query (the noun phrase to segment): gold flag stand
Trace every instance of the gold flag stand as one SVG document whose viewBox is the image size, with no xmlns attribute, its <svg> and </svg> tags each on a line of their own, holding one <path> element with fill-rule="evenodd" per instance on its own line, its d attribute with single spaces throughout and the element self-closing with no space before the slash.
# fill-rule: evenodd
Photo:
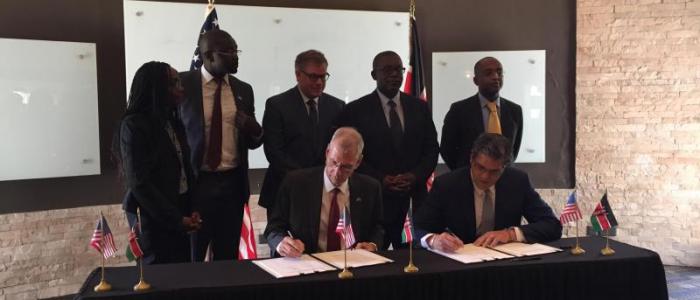
<svg viewBox="0 0 700 300">
<path fill-rule="evenodd" d="M 349 279 L 354 277 L 354 275 L 347 267 L 347 247 L 344 247 L 343 251 L 344 253 L 344 267 L 342 271 L 338 274 L 338 278 L 343 279 Z"/>
<path fill-rule="evenodd" d="M 606 244 L 605 248 L 601 249 L 600 253 L 605 256 L 610 256 L 615 254 L 615 252 L 609 245 L 609 238 L 608 233 L 609 235 L 609 229 L 605 231 Z"/>
<path fill-rule="evenodd" d="M 344 234 L 345 234 L 345 232 L 341 238 L 342 240 L 343 238 L 342 245 L 343 243 L 344 263 L 344 267 L 342 271 L 337 276 L 341 279 L 349 279 L 354 277 L 353 273 L 348 269 L 347 264 L 347 249 L 348 245 L 346 245 Z M 344 206 L 343 209 L 343 218 L 344 222 L 347 222 L 347 210 Z M 343 225 L 347 227 L 348 224 Z"/>
<path fill-rule="evenodd" d="M 110 284 L 105 281 L 105 258 L 103 254 L 101 254 L 102 259 L 101 260 L 101 279 L 99 283 L 94 287 L 94 291 L 97 292 L 103 292 L 110 291 L 112 288 Z"/>
<path fill-rule="evenodd" d="M 573 255 L 581 255 L 585 253 L 586 252 L 581 246 L 580 248 L 579 237 L 579 220 L 576 220 L 576 243 L 575 247 L 570 250 L 570 253 Z"/>
<path fill-rule="evenodd" d="M 134 291 L 145 291 L 151 289 L 151 285 L 144 280 L 143 269 L 143 257 L 139 257 L 137 260 L 137 264 L 139 265 L 139 281 L 133 288 Z M 137 207 L 137 218 L 139 233 L 142 234 L 142 227 L 141 229 L 142 224 L 141 222 L 140 207 Z"/>
<path fill-rule="evenodd" d="M 409 224 L 409 228 L 411 236 L 411 239 L 409 243 L 409 264 L 405 267 L 404 268 L 404 272 L 407 273 L 415 273 L 419 271 L 419 268 L 414 265 L 413 262 L 413 238 L 414 240 L 413 234 L 413 230 L 410 230 L 413 225 L 414 224 L 410 223 Z M 409 210 L 412 216 L 412 196 L 410 199 L 409 206 Z M 412 220 L 409 220 L 409 222 L 412 222 Z M 412 2 L 412 7 L 413 5 L 413 0 Z"/>
</svg>

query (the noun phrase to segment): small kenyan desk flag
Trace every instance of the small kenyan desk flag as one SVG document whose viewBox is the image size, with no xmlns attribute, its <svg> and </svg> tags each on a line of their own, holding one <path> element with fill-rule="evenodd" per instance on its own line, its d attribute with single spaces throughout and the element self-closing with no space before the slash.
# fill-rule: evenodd
<svg viewBox="0 0 700 300">
<path fill-rule="evenodd" d="M 602 232 L 611 228 L 618 225 L 617 221 L 615 217 L 607 199 L 607 191 L 595 208 L 591 216 L 591 222 L 593 229 L 597 232 Z"/>
</svg>

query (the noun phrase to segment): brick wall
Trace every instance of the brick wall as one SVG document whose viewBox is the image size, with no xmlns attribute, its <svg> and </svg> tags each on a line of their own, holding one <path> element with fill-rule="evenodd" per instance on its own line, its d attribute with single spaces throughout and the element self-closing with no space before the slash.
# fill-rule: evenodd
<svg viewBox="0 0 700 300">
<path fill-rule="evenodd" d="M 579 0 L 577 6 L 577 100 L 576 184 L 582 209 L 587 215 L 606 189 L 620 224 L 616 239 L 657 251 L 666 264 L 700 266 L 700 89 L 700 2 L 687 0 Z M 0 300 L 43 298 L 75 293 L 91 270 L 99 264 L 99 255 L 87 246 L 99 212 L 103 212 L 109 221 L 119 249 L 118 257 L 109 260 L 108 265 L 128 264 L 123 254 L 128 229 L 119 205 L 112 205 L 37 212 L 0 215 Z M 559 213 L 569 190 L 539 190 L 543 197 Z M 257 199 L 252 199 L 251 206 L 255 230 L 259 235 L 265 227 L 265 210 L 256 206 Z M 266 245 L 257 245 L 261 256 L 269 253 Z"/>
<path fill-rule="evenodd" d="M 583 0 L 577 2 L 577 66 L 576 95 L 577 99 L 576 158 L 576 185 L 586 213 L 590 212 L 605 190 L 609 191 L 609 199 L 620 224 L 617 239 L 657 251 L 665 264 L 700 266 L 700 88 L 700 2 L 690 0 Z"/>
</svg>

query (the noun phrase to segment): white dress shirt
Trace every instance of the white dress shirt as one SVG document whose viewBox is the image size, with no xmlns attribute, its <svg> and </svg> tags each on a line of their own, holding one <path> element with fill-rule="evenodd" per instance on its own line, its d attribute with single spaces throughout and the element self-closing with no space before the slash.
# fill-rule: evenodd
<svg viewBox="0 0 700 300">
<path fill-rule="evenodd" d="M 216 170 L 210 170 L 206 163 L 202 163 L 202 170 L 209 171 L 223 171 L 232 169 L 238 166 L 238 155 L 237 151 L 238 137 L 238 131 L 235 125 L 235 117 L 237 110 L 233 91 L 229 83 L 227 74 L 222 82 L 221 93 L 222 127 L 221 161 Z M 203 162 L 207 161 L 206 154 L 210 139 L 211 118 L 213 110 L 214 96 L 217 86 L 214 76 L 209 73 L 203 65 L 200 70 L 202 75 L 202 100 L 204 119 L 204 125 L 205 141 L 204 150 L 205 156 Z"/>
</svg>

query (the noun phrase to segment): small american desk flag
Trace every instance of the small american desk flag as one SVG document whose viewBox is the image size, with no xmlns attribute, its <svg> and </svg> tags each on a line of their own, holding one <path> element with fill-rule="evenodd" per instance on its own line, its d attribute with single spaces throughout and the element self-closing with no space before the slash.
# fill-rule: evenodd
<svg viewBox="0 0 700 300">
<path fill-rule="evenodd" d="M 102 214 L 99 219 L 90 242 L 90 246 L 95 249 L 99 252 L 106 258 L 114 256 L 117 250 L 114 241 L 112 233 L 108 225 L 106 220 Z"/>
<path fill-rule="evenodd" d="M 343 211 L 342 215 L 339 220 L 338 224 L 336 228 L 336 233 L 340 235 L 341 239 L 345 245 L 344 249 L 348 249 L 354 245 L 356 241 L 355 240 L 354 232 L 353 231 L 349 211 L 348 213 L 347 207 L 343 207 Z"/>
<path fill-rule="evenodd" d="M 564 224 L 582 219 L 582 215 L 580 210 L 577 204 L 575 190 L 569 196 L 566 204 L 560 215 L 560 220 L 561 224 Z"/>
</svg>

